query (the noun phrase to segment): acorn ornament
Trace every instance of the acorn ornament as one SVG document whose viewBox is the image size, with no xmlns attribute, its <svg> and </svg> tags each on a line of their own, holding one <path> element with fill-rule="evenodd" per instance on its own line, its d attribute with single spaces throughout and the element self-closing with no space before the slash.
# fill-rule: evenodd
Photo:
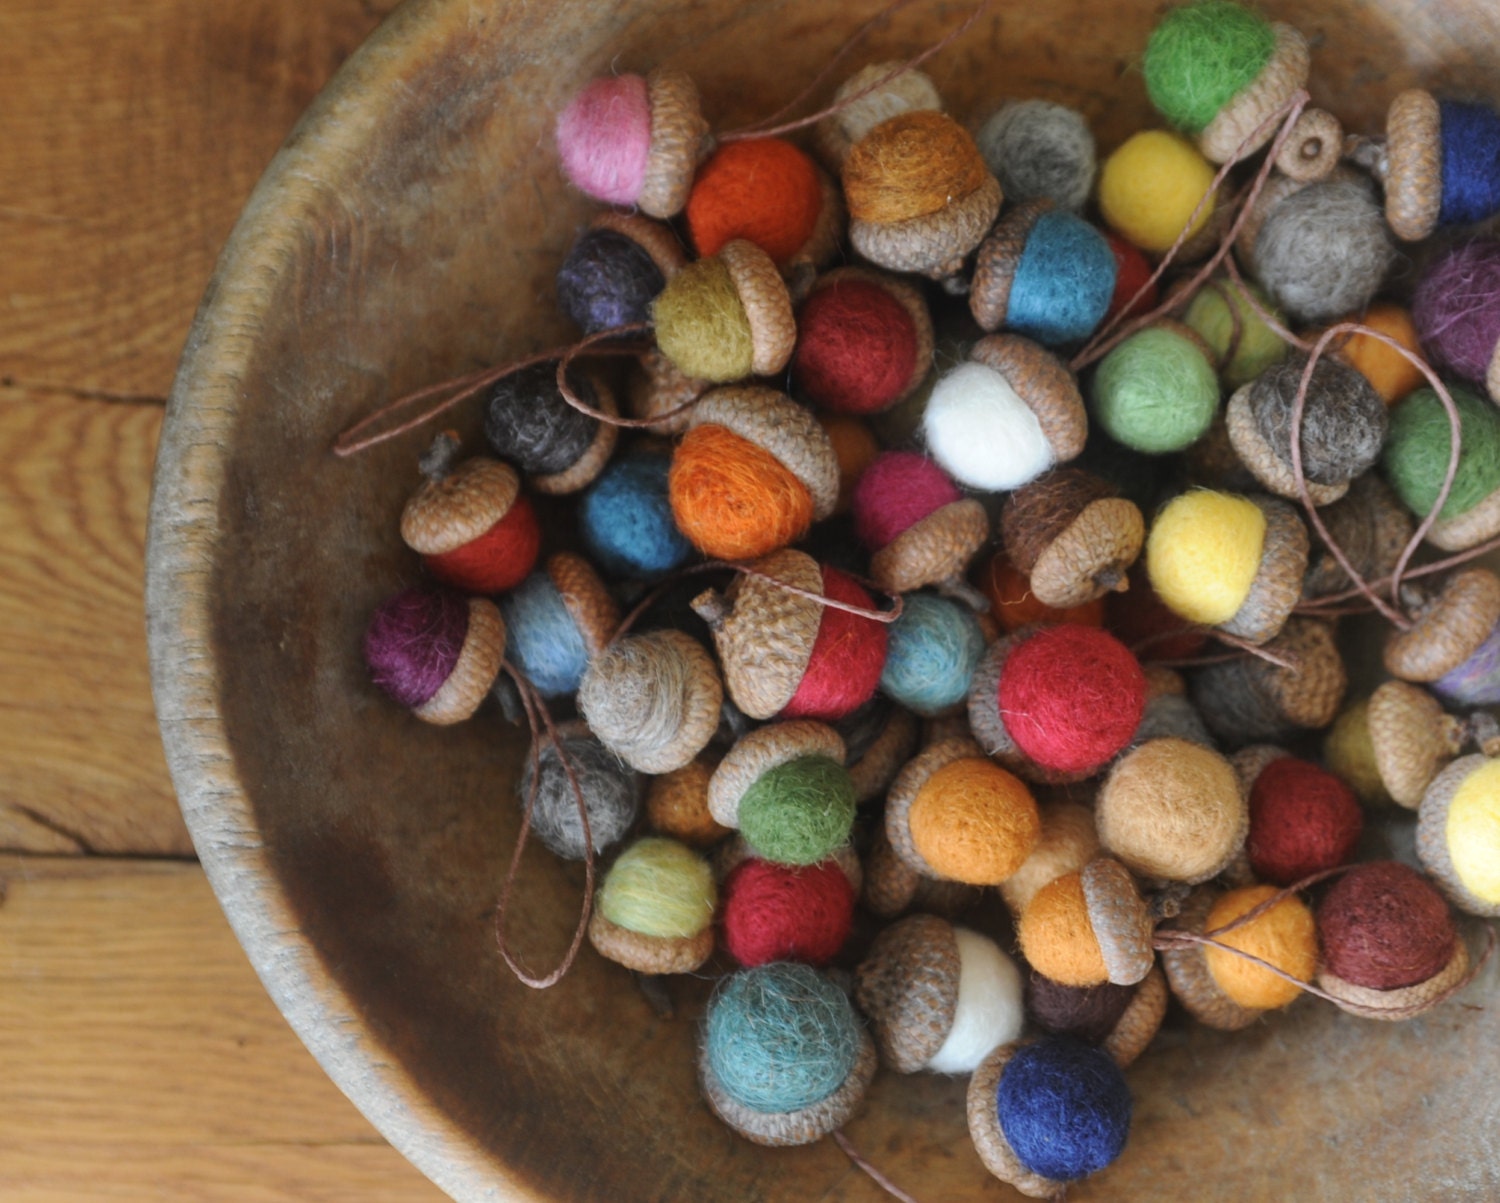
<svg viewBox="0 0 1500 1203">
<path fill-rule="evenodd" d="M 538 738 L 535 765 L 529 755 L 516 788 L 516 800 L 523 809 L 531 799 L 531 830 L 552 853 L 566 860 L 584 861 L 590 842 L 595 853 L 601 853 L 624 838 L 639 815 L 640 778 L 579 721 L 558 724 L 555 740 L 546 734 Z M 588 818 L 587 840 L 580 811 L 580 793 Z"/>
<path fill-rule="evenodd" d="M 696 848 L 707 848 L 727 838 L 732 832 L 715 821 L 708 808 L 707 799 L 708 784 L 719 757 L 706 749 L 683 767 L 651 777 L 646 796 L 646 812 L 648 824 L 656 832 Z"/>
<path fill-rule="evenodd" d="M 620 616 L 616 604 L 591 564 L 576 553 L 560 552 L 550 556 L 544 565 L 499 601 L 509 632 L 510 659 L 544 698 L 560 697 L 576 692 L 590 662 L 601 653 L 619 626 Z"/>
<path fill-rule="evenodd" d="M 1014 206 L 1044 198 L 1062 210 L 1079 213 L 1092 193 L 1098 163 L 1095 140 L 1086 118 L 1076 109 L 1041 99 L 1008 100 L 980 124 L 974 137 L 986 164 L 999 183 L 1007 202 Z"/>
<path fill-rule="evenodd" d="M 1079 870 L 1060 876 L 1039 890 L 1022 912 L 1016 929 L 1019 946 L 1028 963 L 1042 975 L 1064 985 L 1087 988 L 1108 982 L 1127 986 L 1143 980 L 1156 961 L 1152 945 L 1153 917 L 1130 872 L 1117 860 L 1104 854 L 1092 859 Z"/>
<path fill-rule="evenodd" d="M 1342 499 L 1322 508 L 1320 516 L 1331 537 L 1365 581 L 1376 580 L 1391 574 L 1415 527 L 1414 519 L 1382 476 L 1377 472 L 1368 472 L 1352 481 Z M 1302 593 L 1305 601 L 1350 588 L 1353 582 L 1334 556 L 1322 543 L 1311 548 Z"/>
<path fill-rule="evenodd" d="M 1029 577 L 1011 562 L 1002 546 L 993 552 L 976 574 L 976 584 L 989 606 L 988 615 L 995 623 L 1001 633 L 1012 633 L 1028 625 L 1067 623 L 1098 627 L 1105 625 L 1105 598 L 1101 597 L 1077 607 L 1059 610 L 1041 603 L 1032 591 Z"/>
<path fill-rule="evenodd" d="M 364 657 L 374 684 L 421 720 L 438 725 L 450 725 L 470 717 L 486 697 L 499 672 L 506 650 L 507 626 L 493 602 L 444 589 L 417 587 L 401 591 L 378 606 L 366 629 L 363 644 Z"/>
<path fill-rule="evenodd" d="M 597 214 L 575 241 L 557 272 L 557 305 L 586 335 L 650 320 L 650 304 L 669 280 L 688 263 L 688 258 L 671 228 L 641 215 L 609 210 Z"/>
<path fill-rule="evenodd" d="M 1463 551 L 1500 533 L 1500 414 L 1489 401 L 1462 387 L 1448 387 L 1460 420 L 1459 464 L 1447 497 L 1425 539 L 1444 551 Z M 1446 408 L 1434 390 L 1425 386 L 1410 393 L 1391 413 L 1389 435 L 1382 457 L 1384 475 L 1404 504 L 1415 514 L 1423 517 L 1434 509 L 1448 468 L 1453 432 Z"/>
<path fill-rule="evenodd" d="M 844 844 L 833 856 L 811 866 L 791 866 L 756 858 L 741 839 L 730 849 L 729 860 L 742 851 L 744 856 L 724 875 L 719 923 L 724 950 L 740 964 L 747 967 L 779 961 L 797 961 L 821 967 L 837 956 L 850 935 L 856 901 L 862 882 L 860 863 L 853 850 Z"/>
<path fill-rule="evenodd" d="M 1164 318 L 1124 339 L 1103 358 L 1094 374 L 1090 389 L 1090 411 L 1101 429 L 1119 444 L 1155 456 L 1182 450 L 1204 437 L 1219 409 L 1220 391 L 1215 358 L 1207 343 L 1190 326 Z"/>
<path fill-rule="evenodd" d="M 1147 679 L 1147 702 L 1132 744 L 1160 737 L 1175 737 L 1210 748 L 1217 747 L 1189 695 L 1187 684 L 1180 673 L 1157 664 L 1143 663 L 1142 667 Z"/>
<path fill-rule="evenodd" d="M 1491 400 L 1500 395 L 1500 240 L 1487 238 L 1461 242 L 1440 252 L 1428 265 L 1415 291 L 1407 332 L 1421 338 L 1421 344 L 1438 367 L 1474 384 L 1484 386 Z M 1408 390 L 1426 381 L 1418 378 L 1408 385 Z"/>
<path fill-rule="evenodd" d="M 553 496 L 581 491 L 600 474 L 613 452 L 620 429 L 613 423 L 592 418 L 569 404 L 558 388 L 556 364 L 547 361 L 512 372 L 495 383 L 487 398 L 484 427 L 486 438 L 495 454 L 516 464 L 534 491 Z M 603 375 L 589 368 L 572 368 L 568 375 L 569 387 L 582 401 L 609 416 L 619 414 L 613 392 Z"/>
<path fill-rule="evenodd" d="M 1256 304 L 1284 326 L 1284 319 L 1260 289 L 1252 284 L 1238 285 L 1225 276 L 1215 276 L 1194 294 L 1181 314 L 1182 323 L 1196 333 L 1211 349 L 1222 385 L 1229 390 L 1237 390 L 1283 359 L 1288 345 L 1257 311 Z"/>
<path fill-rule="evenodd" d="M 1412 613 L 1410 629 L 1393 628 L 1387 634 L 1383 657 L 1386 670 L 1399 679 L 1429 684 L 1434 694 L 1455 706 L 1470 707 L 1500 704 L 1500 576 L 1484 568 L 1466 567 L 1451 574 L 1431 593 L 1417 585 L 1407 585 L 1402 595 Z"/>
<path fill-rule="evenodd" d="M 1251 654 L 1197 669 L 1191 675 L 1190 694 L 1205 724 L 1214 735 L 1231 747 L 1251 741 L 1289 738 L 1299 732 L 1323 728 L 1333 720 L 1342 704 L 1349 679 L 1330 624 L 1311 618 L 1297 617 L 1288 621 L 1280 634 L 1262 646 L 1290 667 Z"/>
<path fill-rule="evenodd" d="M 985 651 L 985 634 L 972 608 L 943 597 L 917 592 L 904 597 L 902 614 L 890 625 L 888 648 L 879 684 L 883 693 L 901 706 L 927 717 L 962 712 L 974 674 Z"/>
<path fill-rule="evenodd" d="M 1364 827 L 1363 813 L 1352 788 L 1328 770 L 1272 745 L 1253 745 L 1231 758 L 1248 799 L 1249 826 L 1245 843 L 1246 859 L 1257 880 L 1284 886 L 1352 861 Z"/>
<path fill-rule="evenodd" d="M 1032 592 L 1041 603 L 1061 610 L 1083 605 L 1108 593 L 1128 589 L 1127 571 L 1137 560 L 1145 540 L 1145 525 L 1139 509 L 1105 480 L 1077 467 L 1056 468 L 1008 495 L 999 524 L 1006 554 L 1017 569 L 1028 575 Z"/>
<path fill-rule="evenodd" d="M 878 125 L 894 116 L 913 111 L 943 111 L 942 100 L 930 77 L 923 72 L 899 62 L 888 61 L 871 64 L 849 77 L 836 91 L 829 107 L 835 110 L 815 126 L 815 142 L 820 155 L 833 170 L 839 169 L 853 146 Z"/>
<path fill-rule="evenodd" d="M 693 972 L 706 962 L 715 947 L 713 920 L 717 897 L 711 869 L 704 857 L 675 840 L 646 836 L 623 850 L 603 876 L 588 927 L 588 939 L 598 953 L 636 972 L 652 975 Z"/>
<path fill-rule="evenodd" d="M 1048 1034 L 1072 1037 L 1103 1049 L 1122 1070 L 1132 1064 L 1154 1038 L 1164 1019 L 1170 992 L 1161 969 L 1154 964 L 1144 979 L 1127 987 L 1109 982 L 1089 987 L 1064 986 L 1033 970 L 1025 985 L 1025 1004 L 1028 1017 Z"/>
<path fill-rule="evenodd" d="M 1455 760 L 1437 774 L 1425 792 L 1418 812 L 1417 855 L 1424 867 L 1459 910 L 1489 918 L 1500 915 L 1500 761 L 1485 755 L 1466 755 Z"/>
<path fill-rule="evenodd" d="M 894 450 L 882 453 L 866 468 L 854 490 L 851 505 L 857 536 L 871 554 L 871 578 L 887 592 L 904 594 L 928 586 L 972 601 L 971 592 L 962 580 L 970 560 L 990 537 L 990 521 L 981 503 L 964 497 L 940 467 L 918 452 Z"/>
<path fill-rule="evenodd" d="M 915 869 L 894 850 L 882 822 L 876 826 L 870 849 L 865 858 L 861 895 L 863 907 L 879 919 L 892 919 L 914 909 L 952 919 L 975 907 L 983 896 L 981 887 L 929 876 Z"/>
<path fill-rule="evenodd" d="M 1176 245 L 1178 262 L 1192 261 L 1211 250 L 1230 211 L 1224 189 L 1214 190 L 1214 168 L 1191 142 L 1170 131 L 1145 129 L 1131 136 L 1106 158 L 1099 175 L 1097 196 L 1100 214 L 1112 231 L 1140 250 L 1159 257 Z"/>
</svg>

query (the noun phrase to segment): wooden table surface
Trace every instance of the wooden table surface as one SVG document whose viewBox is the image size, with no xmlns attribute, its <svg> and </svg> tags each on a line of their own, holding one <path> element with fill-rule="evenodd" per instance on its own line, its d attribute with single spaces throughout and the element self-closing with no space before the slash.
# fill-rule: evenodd
<svg viewBox="0 0 1500 1203">
<path fill-rule="evenodd" d="M 0 1203 L 90 1200 L 438 1200 L 442 1195 L 391 1149 L 325 1077 L 262 991 L 194 860 L 165 767 L 148 684 L 142 593 L 145 524 L 154 452 L 177 359 L 217 253 L 255 181 L 301 111 L 397 0 L 0 0 L 0 590 Z"/>
</svg>

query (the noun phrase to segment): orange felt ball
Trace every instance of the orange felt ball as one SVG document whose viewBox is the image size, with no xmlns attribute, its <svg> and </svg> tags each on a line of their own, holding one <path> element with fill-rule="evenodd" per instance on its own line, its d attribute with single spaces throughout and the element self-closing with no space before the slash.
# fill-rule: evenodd
<svg viewBox="0 0 1500 1203">
<path fill-rule="evenodd" d="M 1026 785 L 1009 772 L 987 760 L 976 757 L 957 760 L 934 772 L 916 793 L 908 818 L 913 844 L 937 876 L 974 885 L 1000 884 L 1021 867 L 1040 837 L 1040 817 L 1034 800 Z"/>
<path fill-rule="evenodd" d="M 1335 342 L 1338 357 L 1362 374 L 1381 396 L 1388 406 L 1396 404 L 1426 380 L 1421 371 L 1391 346 L 1369 335 L 1353 333 L 1342 346 Z M 1410 314 L 1400 306 L 1388 302 L 1371 305 L 1365 314 L 1352 319 L 1395 340 L 1408 350 L 1422 357 L 1418 335 Z"/>
<path fill-rule="evenodd" d="M 1080 873 L 1075 871 L 1059 877 L 1040 890 L 1023 912 L 1017 930 L 1021 951 L 1030 965 L 1043 976 L 1062 985 L 1082 988 L 1100 985 L 1108 981 L 1108 972 L 1090 919 Z"/>
<path fill-rule="evenodd" d="M 850 416 L 820 415 L 817 419 L 829 438 L 838 465 L 839 477 L 838 501 L 834 513 L 846 513 L 850 508 L 853 491 L 864 471 L 880 455 L 880 446 L 869 426 L 862 420 Z"/>
<path fill-rule="evenodd" d="M 1003 551 L 996 551 L 980 572 L 977 584 L 990 603 L 990 614 L 1005 632 L 1013 632 L 1026 625 L 1067 623 L 1095 627 L 1103 627 L 1105 602 L 1102 597 L 1075 607 L 1059 610 L 1039 602 L 1031 592 L 1029 578 L 1013 565 Z"/>
<path fill-rule="evenodd" d="M 677 527 L 693 545 L 711 557 L 733 560 L 752 559 L 791 544 L 811 527 L 814 502 L 806 486 L 769 451 L 721 426 L 709 423 L 689 430 L 675 451 L 668 478 L 669 499 Z"/>
<path fill-rule="evenodd" d="M 684 211 L 690 237 L 700 257 L 715 255 L 727 242 L 740 238 L 753 242 L 782 267 L 806 245 L 814 231 L 824 201 L 817 170 L 811 159 L 794 145 L 776 138 L 754 138 L 723 144 L 698 170 Z"/>
<path fill-rule="evenodd" d="M 1261 959 L 1303 981 L 1310 981 L 1316 969 L 1318 950 L 1315 920 L 1311 911 L 1298 897 L 1288 897 L 1258 918 L 1238 928 L 1211 938 Z M 1289 1005 L 1301 992 L 1298 987 L 1237 954 L 1209 945 L 1204 948 L 1209 970 L 1218 986 L 1236 1003 L 1250 1009 L 1273 1009 Z M 1274 885 L 1259 885 L 1232 890 L 1221 897 L 1211 909 L 1205 923 L 1205 935 L 1235 920 L 1279 892 Z"/>
</svg>

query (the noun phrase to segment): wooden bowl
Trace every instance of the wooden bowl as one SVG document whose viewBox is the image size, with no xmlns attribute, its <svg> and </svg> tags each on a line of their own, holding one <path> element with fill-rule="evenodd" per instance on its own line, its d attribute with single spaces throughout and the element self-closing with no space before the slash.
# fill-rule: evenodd
<svg viewBox="0 0 1500 1203">
<path fill-rule="evenodd" d="M 540 994 L 516 983 L 497 957 L 491 915 L 518 818 L 512 790 L 523 745 L 490 710 L 456 730 L 425 727 L 374 692 L 360 663 L 360 633 L 376 602 L 417 574 L 397 535 L 397 515 L 415 479 L 420 434 L 342 462 L 328 452 L 338 431 L 393 395 L 567 338 L 551 303 L 553 271 L 590 208 L 561 181 L 550 135 L 555 112 L 595 73 L 672 63 L 701 82 L 710 119 L 723 130 L 770 113 L 799 88 L 876 5 L 819 0 L 779 3 L 409 0 L 341 71 L 261 180 L 223 254 L 186 348 L 162 437 L 151 518 L 148 593 L 154 685 L 164 739 L 182 806 L 209 878 L 268 991 L 332 1077 L 398 1149 L 460 1200 L 882 1198 L 831 1143 L 771 1152 L 737 1139 L 706 1110 L 694 1081 L 698 983 L 675 1022 L 659 1021 L 623 971 L 586 951 L 564 984 Z M 1233 1037 L 1173 1025 L 1129 1073 L 1138 1104 L 1128 1151 L 1104 1176 L 1076 1188 L 1073 1199 L 1491 1198 L 1500 1173 L 1500 1007 L 1447 1006 L 1414 1024 L 1369 1024 L 1307 999 L 1289 1012 Z M 959 116 L 1009 95 L 1040 95 L 1080 106 L 1107 149 L 1153 118 L 1135 66 L 1160 5 L 1136 0 L 997 1 L 977 28 L 928 67 Z M 1424 4 L 1409 0 L 1272 0 L 1265 6 L 1314 38 L 1315 98 L 1358 129 L 1377 131 L 1390 96 L 1417 82 L 1493 93 L 1500 70 L 1500 10 L 1489 0 Z M 882 1076 L 850 1136 L 894 1179 L 927 1200 L 1002 1198 L 967 1143 L 962 1080 Z M 526 861 L 515 939 L 533 965 L 550 964 L 566 945 L 580 904 L 581 871 L 537 852 Z M 936 39 L 960 14 L 931 3 L 900 12 L 849 65 L 899 56 Z"/>
</svg>

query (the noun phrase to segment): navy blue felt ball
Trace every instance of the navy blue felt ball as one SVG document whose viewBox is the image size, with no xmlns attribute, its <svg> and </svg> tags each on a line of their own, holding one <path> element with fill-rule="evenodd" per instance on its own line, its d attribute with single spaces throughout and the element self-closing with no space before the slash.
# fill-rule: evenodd
<svg viewBox="0 0 1500 1203">
<path fill-rule="evenodd" d="M 1095 1173 L 1117 1159 L 1128 1137 L 1133 1105 L 1131 1094 L 1120 1069 L 1106 1052 L 1071 1037 L 1046 1037 L 1018 1050 L 1004 1067 L 997 1091 L 997 1112 L 1003 1135 L 1024 1166 L 1032 1172 L 1057 1181 L 1071 1181 Z"/>
</svg>

